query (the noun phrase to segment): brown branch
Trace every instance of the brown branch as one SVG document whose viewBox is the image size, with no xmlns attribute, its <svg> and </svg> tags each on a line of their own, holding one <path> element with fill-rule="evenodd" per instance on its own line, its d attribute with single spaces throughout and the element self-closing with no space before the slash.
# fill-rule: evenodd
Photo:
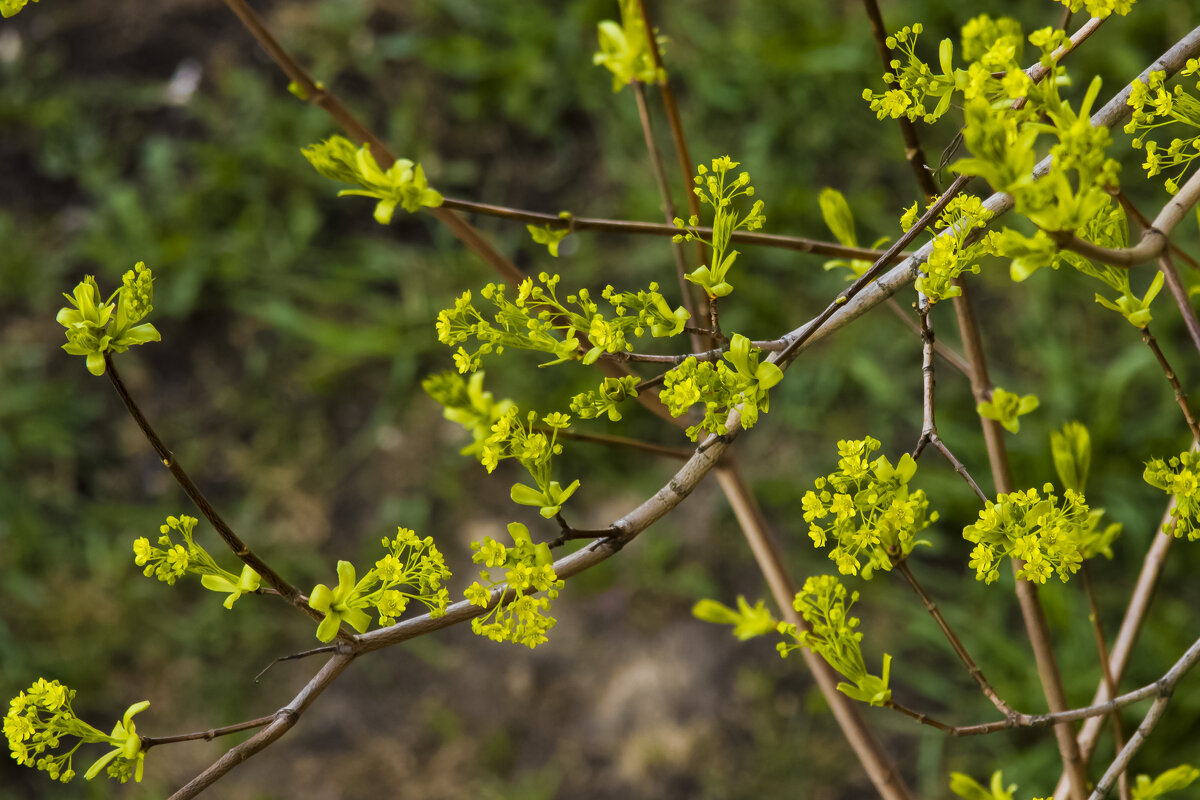
<svg viewBox="0 0 1200 800">
<path fill-rule="evenodd" d="M 147 751 L 151 748 L 158 745 L 200 740 L 210 741 L 215 738 L 261 727 L 271 723 L 276 719 L 276 715 L 271 715 L 253 720 L 222 727 L 210 729 L 206 731 L 165 737 L 154 737 L 140 736 L 143 751 Z"/>
<path fill-rule="evenodd" d="M 783 564 L 783 559 L 766 520 L 739 470 L 726 463 L 716 469 L 717 477 L 753 553 L 757 564 L 767 583 L 776 606 L 783 619 L 803 631 L 812 629 L 793 606 L 796 589 Z M 910 796 L 906 786 L 872 732 L 864 723 L 856 705 L 836 688 L 841 678 L 822 658 L 807 648 L 802 648 L 801 652 L 807 666 L 814 676 L 838 723 L 881 797 L 887 800 L 901 800 Z"/>
<path fill-rule="evenodd" d="M 275 713 L 271 722 L 249 739 L 233 747 L 202 772 L 170 796 L 169 800 L 190 800 L 198 795 L 238 765 L 265 748 L 281 737 L 294 726 L 299 718 L 316 699 L 355 659 L 357 655 L 339 653 L 331 658 L 290 703 Z"/>
<path fill-rule="evenodd" d="M 998 694 L 969 654 L 960 640 L 943 616 L 936 604 L 916 579 L 905 561 L 900 561 L 895 565 L 897 570 L 921 601 L 926 610 L 932 617 L 972 678 L 992 704 L 1007 718 L 1014 718 L 1016 713 Z"/>
<path fill-rule="evenodd" d="M 356 142 L 369 145 L 372 153 L 381 167 L 387 169 L 396 161 L 395 157 L 381 140 L 346 108 L 337 96 L 315 81 L 290 55 L 267 28 L 259 15 L 243 0 L 224 0 L 227 5 L 285 74 L 297 85 L 300 95 L 310 104 L 322 109 Z M 458 239 L 504 277 L 506 281 L 515 284 L 523 278 L 523 273 L 488 242 L 468 223 L 444 203 L 440 207 L 422 209 L 449 228 Z"/>
<path fill-rule="evenodd" d="M 1195 442 L 1200 442 L 1200 425 L 1197 421 L 1187 401 L 1187 396 L 1184 392 L 1175 372 L 1168 362 L 1151 331 L 1148 325 L 1142 329 L 1142 341 L 1149 346 L 1160 366 L 1173 391 L 1176 401 L 1180 408 Z"/>
<path fill-rule="evenodd" d="M 1095 639 L 1103 683 L 1110 696 L 1117 697 L 1117 682 L 1112 672 L 1107 645 L 1100 616 L 1099 606 L 1090 573 L 1088 563 L 1085 559 L 1080 566 L 1080 575 L 1089 606 L 1089 618 L 1091 622 Z M 1119 712 L 1114 711 L 1111 716 L 1115 749 L 1120 752 L 1126 742 Z M 1130 795 L 1127 775 L 1122 771 L 1118 784 L 1120 800 L 1130 800 Z"/>
<path fill-rule="evenodd" d="M 1187 330 L 1195 348 L 1200 352 L 1200 322 L 1191 304 L 1187 289 L 1183 284 L 1171 258 L 1170 252 L 1163 252 L 1159 259 L 1160 270 L 1184 321 Z"/>
<path fill-rule="evenodd" d="M 164 466 L 237 558 L 252 569 L 285 600 L 315 621 L 321 621 L 325 616 L 309 606 L 307 600 L 301 592 L 252 551 L 228 525 L 207 499 L 154 430 L 129 392 L 116 367 L 111 353 L 105 353 L 106 372 L 114 388 L 130 414 Z M 339 632 L 339 636 L 347 635 Z"/>
<path fill-rule="evenodd" d="M 654 136 L 643 84 L 635 80 L 631 84 L 638 110 L 639 118 L 653 174 L 663 205 L 664 214 L 668 223 L 676 218 L 675 208 L 672 201 L 663 164 Z M 684 256 L 682 243 L 672 240 L 671 246 L 675 267 L 677 283 L 681 293 L 683 304 L 693 322 L 700 323 L 701 319 L 698 314 L 694 296 L 689 289 L 690 284 L 685 277 L 688 271 Z M 693 332 L 691 336 L 693 349 L 703 349 L 703 338 Z M 647 35 L 653 40 L 653 33 L 647 27 Z"/>
<path fill-rule="evenodd" d="M 672 237 L 681 233 L 673 224 L 574 216 L 564 218 L 554 214 L 446 197 L 441 208 L 485 215 L 530 224 L 547 225 L 553 228 L 567 228 L 573 232 L 592 231 L 605 233 Z M 873 260 L 881 255 L 883 251 L 867 248 L 845 246 L 839 243 L 802 237 L 739 230 L 731 233 L 731 242 L 842 258 Z M 699 226 L 695 231 L 711 240 L 712 227 Z M 912 254 L 902 253 L 892 259 L 893 264 Z"/>
</svg>

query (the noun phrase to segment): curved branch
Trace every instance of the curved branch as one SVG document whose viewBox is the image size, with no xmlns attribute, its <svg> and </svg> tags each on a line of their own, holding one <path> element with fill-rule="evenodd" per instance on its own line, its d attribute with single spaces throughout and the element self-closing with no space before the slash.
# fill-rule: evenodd
<svg viewBox="0 0 1200 800">
<path fill-rule="evenodd" d="M 116 392 L 164 466 L 237 558 L 252 569 L 287 602 L 318 622 L 325 616 L 309 606 L 307 598 L 294 586 L 279 574 L 245 544 L 218 513 L 157 434 L 132 397 L 116 368 L 110 352 L 105 354 L 106 372 Z"/>
<path fill-rule="evenodd" d="M 1115 249 L 1100 246 L 1082 239 L 1070 232 L 1046 232 L 1061 248 L 1069 250 L 1090 259 L 1114 266 L 1128 268 L 1157 259 L 1168 249 L 1170 232 L 1200 199 L 1200 172 L 1195 172 L 1166 204 L 1143 234 L 1139 242 L 1131 247 Z"/>
</svg>

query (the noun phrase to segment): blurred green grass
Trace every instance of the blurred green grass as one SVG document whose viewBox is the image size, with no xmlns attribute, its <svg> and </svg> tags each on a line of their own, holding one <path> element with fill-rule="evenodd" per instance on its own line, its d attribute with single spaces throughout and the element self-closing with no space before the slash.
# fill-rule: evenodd
<svg viewBox="0 0 1200 800">
<path fill-rule="evenodd" d="M 159 276 L 155 319 L 165 341 L 123 356 L 120 367 L 163 436 L 237 530 L 304 587 L 330 578 L 336 558 L 371 559 L 377 538 L 401 524 L 435 536 L 466 585 L 468 542 L 522 516 L 506 499 L 511 474 L 492 476 L 456 454 L 460 440 L 418 388 L 421 377 L 450 364 L 431 332 L 437 309 L 492 276 L 426 217 L 402 218 L 386 230 L 371 222 L 367 200 L 343 199 L 305 164 L 298 149 L 335 131 L 325 117 L 284 92 L 285 81 L 223 9 L 176 0 L 105 7 L 41 3 L 0 26 L 0 685 L 10 696 L 43 674 L 81 690 L 77 708 L 102 728 L 134 699 L 153 700 L 141 726 L 154 735 L 205 728 L 267 713 L 289 699 L 313 665 L 276 665 L 258 685 L 251 678 L 274 657 L 311 646 L 311 630 L 267 603 L 242 602 L 229 614 L 196 586 L 168 588 L 144 579 L 131 564 L 130 542 L 187 506 L 106 387 L 59 350 L 58 296 L 88 272 L 109 287 L 137 259 Z M 402 782 L 413 797 L 858 797 L 869 790 L 799 663 L 690 620 L 696 598 L 766 594 L 731 514 L 710 485 L 614 560 L 570 583 L 550 645 L 528 654 L 457 631 L 364 661 L 284 740 L 213 790 L 220 797 L 364 796 L 384 782 Z M 632 101 L 590 63 L 596 21 L 615 14 L 615 3 L 582 0 L 560 3 L 331 1 L 266 7 L 278 35 L 401 154 L 419 159 L 445 194 L 556 212 L 657 220 L 660 214 Z M 729 153 L 753 174 L 772 231 L 826 237 L 815 198 L 823 185 L 843 190 L 855 210 L 861 241 L 896 233 L 899 210 L 916 199 L 897 130 L 876 120 L 857 95 L 878 81 L 875 51 L 857 4 L 726 4 L 708 0 L 662 8 L 669 64 L 696 159 Z M 1091 301 L 1093 288 L 1067 274 L 1041 274 L 1019 286 L 991 263 L 975 292 L 996 383 L 1043 400 L 1010 444 L 1017 480 L 1032 486 L 1053 478 L 1046 436 L 1069 418 L 1089 424 L 1096 454 L 1088 494 L 1127 527 L 1115 561 L 1095 566 L 1110 636 L 1163 502 L 1139 477 L 1143 459 L 1182 450 L 1187 438 L 1165 381 L 1136 336 Z M 919 342 L 884 310 L 805 355 L 738 456 L 799 577 L 832 568 L 807 542 L 798 502 L 804 488 L 834 461 L 834 440 L 872 434 L 897 453 L 914 442 L 920 421 Z M 974 500 L 950 470 L 931 458 L 917 478 L 943 516 L 916 568 L 1002 693 L 1019 709 L 1043 708 L 1008 580 L 988 589 L 975 583 L 958 529 L 975 517 Z M 861 601 L 869 660 L 891 651 L 898 698 L 961 721 L 990 715 L 903 585 L 877 579 Z M 1049 738 L 1037 732 L 952 743 L 880 712 L 869 712 L 921 797 L 944 797 L 950 768 L 983 777 L 999 767 L 1027 793 L 1050 790 L 1057 757 Z M 754 336 L 774 336 L 815 314 L 841 284 L 815 257 L 750 249 L 725 322 Z M 477 225 L 523 268 L 560 270 L 570 282 L 635 286 L 668 273 L 670 257 L 661 240 L 580 235 L 555 262 L 517 225 L 482 218 Z M 1103 74 L 1109 94 L 1196 21 L 1189 2 L 1163 0 L 1109 23 L 1070 62 L 1077 74 Z M 662 483 L 670 468 L 580 447 L 567 451 L 561 470 L 584 480 L 575 512 L 588 524 L 609 522 Z M 1126 687 L 1153 679 L 1193 637 L 1195 552 L 1176 547 Z M 1043 591 L 1072 701 L 1087 702 L 1096 681 L 1091 634 L 1076 586 Z M 986 470 L 968 386 L 944 366 L 938 384 L 940 432 L 978 476 Z M 494 368 L 488 381 L 526 407 L 551 408 L 592 381 L 582 373 Z M 1198 756 L 1187 735 L 1200 695 L 1187 684 L 1136 764 L 1153 773 Z M 152 754 L 143 793 L 158 797 L 203 767 L 222 747 L 197 744 Z M 0 798 L 125 796 L 130 790 L 82 783 L 60 788 L 9 761 L 0 770 Z M 889 26 L 924 20 L 928 48 L 966 21 L 959 4 L 932 1 L 884 4 Z M 1160 299 L 1158 333 L 1188 387 L 1198 374 L 1177 321 Z M 1051 3 L 987 3 L 976 8 L 1045 26 L 1061 15 Z M 1146 210 L 1165 199 L 1126 157 L 1125 187 Z M 649 415 L 628 414 L 625 433 L 676 443 Z M 198 67 L 200 87 L 182 104 L 167 102 L 170 80 Z M 927 133 L 927 152 L 937 154 L 955 132 L 949 121 Z M 955 341 L 949 309 L 934 316 L 940 338 Z M 1195 251 L 1196 229 L 1189 225 L 1179 242 Z"/>
</svg>

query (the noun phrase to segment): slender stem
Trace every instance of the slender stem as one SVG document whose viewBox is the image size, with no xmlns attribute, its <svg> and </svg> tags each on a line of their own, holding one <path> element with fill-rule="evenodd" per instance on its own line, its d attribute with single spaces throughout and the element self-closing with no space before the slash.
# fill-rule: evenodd
<svg viewBox="0 0 1200 800">
<path fill-rule="evenodd" d="M 271 662 L 258 673 L 254 676 L 254 682 L 258 683 L 264 674 L 276 664 L 287 661 L 297 660 L 320 654 L 329 653 L 335 653 L 343 651 L 341 643 L 314 648 L 300 652 L 278 657 Z"/>
<path fill-rule="evenodd" d="M 680 175 L 690 215 L 699 216 L 701 212 L 698 196 L 694 193 L 691 178 L 694 168 L 674 93 L 668 80 L 655 28 L 651 22 L 646 1 L 637 0 L 648 42 L 648 46 L 659 78 L 657 82 L 680 169 Z M 701 298 L 697 308 L 699 318 L 705 316 L 706 297 L 693 284 L 685 284 L 681 287 L 684 293 Z M 705 253 L 704 245 L 700 240 L 696 240 L 696 265 L 704 264 Z"/>
<path fill-rule="evenodd" d="M 1092 624 L 1103 682 L 1110 696 L 1117 697 L 1117 683 L 1112 673 L 1108 650 L 1101 621 L 1099 607 L 1088 564 L 1085 559 L 1080 566 L 1080 574 L 1089 606 L 1089 618 Z M 1125 741 L 1124 733 L 1119 712 L 1114 711 L 1111 716 L 1115 749 L 1119 752 L 1124 747 Z M 1120 800 L 1130 800 L 1130 796 L 1127 773 L 1122 772 L 1118 784 Z"/>
<path fill-rule="evenodd" d="M 232 725 L 210 729 L 205 731 L 166 737 L 140 737 L 143 750 L 148 750 L 157 745 L 199 740 L 210 741 L 215 738 L 261 727 L 269 724 L 276 719 L 276 715 L 272 715 Z"/>
<path fill-rule="evenodd" d="M 944 344 L 941 340 L 935 339 L 933 343 L 934 351 L 965 376 L 970 376 L 970 365 L 956 350 Z M 888 306 L 904 324 L 919 336 L 921 335 L 920 323 L 912 319 L 910 315 L 906 313 L 900 303 L 896 301 L 894 297 L 889 297 L 886 301 Z"/>
<path fill-rule="evenodd" d="M 1173 390 L 1176 401 L 1180 408 L 1195 441 L 1200 443 L 1200 425 L 1197 421 L 1187 401 L 1187 396 L 1184 392 L 1175 372 L 1168 362 L 1151 331 L 1148 325 L 1142 330 L 1142 341 L 1150 347 Z"/>
<path fill-rule="evenodd" d="M 631 82 L 637 105 L 640 122 L 653 174 L 663 205 L 664 214 L 669 224 L 676 216 L 661 156 L 655 140 L 643 84 L 636 80 Z M 684 276 L 688 271 L 684 256 L 682 243 L 672 241 L 671 245 L 677 281 L 681 294 L 684 307 L 688 312 L 690 319 L 697 323 L 702 322 L 698 315 L 694 297 Z M 703 349 L 703 338 L 693 332 L 691 336 L 693 349 Z M 653 33 L 647 27 L 647 35 L 653 39 Z"/>
<path fill-rule="evenodd" d="M 692 454 L 692 450 L 684 448 L 656 444 L 636 439 L 616 435 L 587 433 L 568 428 L 569 429 L 557 429 L 557 433 L 560 438 L 570 439 L 598 444 L 611 447 L 626 448 L 661 456 L 683 460 L 687 460 Z M 545 433 L 550 433 L 552 429 L 535 426 L 535 430 Z"/>
<path fill-rule="evenodd" d="M 267 28 L 260 16 L 243 0 L 224 0 L 227 5 L 285 74 L 294 82 L 307 102 L 323 110 L 356 142 L 368 144 L 376 160 L 382 168 L 387 169 L 396 161 L 395 157 L 381 140 L 346 108 L 337 96 L 318 83 L 296 62 Z M 468 223 L 444 204 L 438 207 L 423 209 L 449 228 L 462 243 L 512 283 L 519 282 L 524 275 L 515 265 L 501 254 Z"/>
<path fill-rule="evenodd" d="M 547 225 L 553 228 L 566 228 L 574 232 L 589 231 L 605 233 L 672 237 L 681 233 L 673 224 L 575 216 L 564 218 L 554 214 L 446 197 L 441 208 L 485 215 L 518 222 Z M 731 233 L 731 241 L 735 243 L 845 258 L 875 260 L 885 251 L 868 248 L 846 246 L 838 243 L 804 237 L 739 230 Z M 699 226 L 695 230 L 705 238 L 712 240 L 712 228 Z M 899 253 L 891 259 L 894 264 L 912 253 Z"/>
<path fill-rule="evenodd" d="M 906 561 L 900 561 L 895 565 L 897 570 L 921 601 L 927 612 L 931 615 L 972 678 L 976 682 L 983 693 L 1006 718 L 1016 717 L 1016 713 L 997 693 L 967 651 L 959 638 L 948 624 L 936 604 L 916 579 L 909 568 Z"/>
<path fill-rule="evenodd" d="M 921 724 L 933 727 L 946 733 L 951 733 L 955 730 L 954 726 L 948 724 L 937 720 L 924 713 L 918 712 L 894 701 L 895 700 L 889 700 L 884 707 L 890 708 L 900 713 L 913 719 L 917 722 Z"/>
<path fill-rule="evenodd" d="M 1169 252 L 1164 252 L 1159 259 L 1160 270 L 1184 321 L 1190 337 L 1195 348 L 1200 352 L 1200 322 L 1191 304 L 1189 295 L 1179 276 Z"/>
<path fill-rule="evenodd" d="M 206 498 L 155 431 L 129 392 L 116 367 L 111 353 L 105 353 L 106 373 L 120 398 L 162 463 L 237 558 L 252 569 L 284 599 L 316 621 L 322 620 L 324 615 L 310 607 L 300 591 L 280 575 L 250 549 L 230 527 Z"/>
<path fill-rule="evenodd" d="M 895 708 L 907 715 L 956 737 L 979 736 L 1017 728 L 1037 728 L 1062 725 L 1085 719 L 1093 719 L 1102 722 L 1102 718 L 1128 705 L 1155 697 L 1154 707 L 1168 700 L 1178 683 L 1200 660 L 1200 638 L 1190 646 L 1161 678 L 1140 688 L 1109 700 L 1082 707 L 1047 714 L 1033 715 L 1018 713 L 999 721 L 971 725 L 951 726 L 929 719 L 924 715 L 902 707 Z M 1138 738 L 1136 734 L 1122 750 L 1123 754 Z M 1156 713 L 1153 706 L 1149 714 Z"/>
<path fill-rule="evenodd" d="M 962 463 L 949 449 L 939 435 L 935 433 L 930 438 L 931 443 L 938 449 L 955 470 L 968 484 L 981 501 L 986 503 L 989 499 Z"/>
<path fill-rule="evenodd" d="M 716 468 L 717 478 L 728 499 L 783 619 L 803 630 L 810 630 L 810 626 L 794 608 L 795 586 L 785 568 L 782 556 L 758 505 L 737 469 L 726 463 Z M 840 677 L 823 659 L 806 648 L 801 648 L 802 655 L 844 733 L 881 797 L 892 800 L 910 797 L 908 790 L 876 738 L 861 718 L 857 705 L 836 689 Z"/>
</svg>

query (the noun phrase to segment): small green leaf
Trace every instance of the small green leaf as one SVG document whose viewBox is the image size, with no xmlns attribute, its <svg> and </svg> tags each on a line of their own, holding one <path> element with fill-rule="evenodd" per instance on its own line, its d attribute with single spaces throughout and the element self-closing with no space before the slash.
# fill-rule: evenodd
<svg viewBox="0 0 1200 800">
<path fill-rule="evenodd" d="M 1086 484 L 1090 464 L 1091 452 L 1090 436 L 1086 426 L 1079 422 L 1069 422 L 1063 426 L 1062 430 L 1051 433 L 1051 451 L 1057 473 L 1064 488 L 1083 492 Z"/>
</svg>

